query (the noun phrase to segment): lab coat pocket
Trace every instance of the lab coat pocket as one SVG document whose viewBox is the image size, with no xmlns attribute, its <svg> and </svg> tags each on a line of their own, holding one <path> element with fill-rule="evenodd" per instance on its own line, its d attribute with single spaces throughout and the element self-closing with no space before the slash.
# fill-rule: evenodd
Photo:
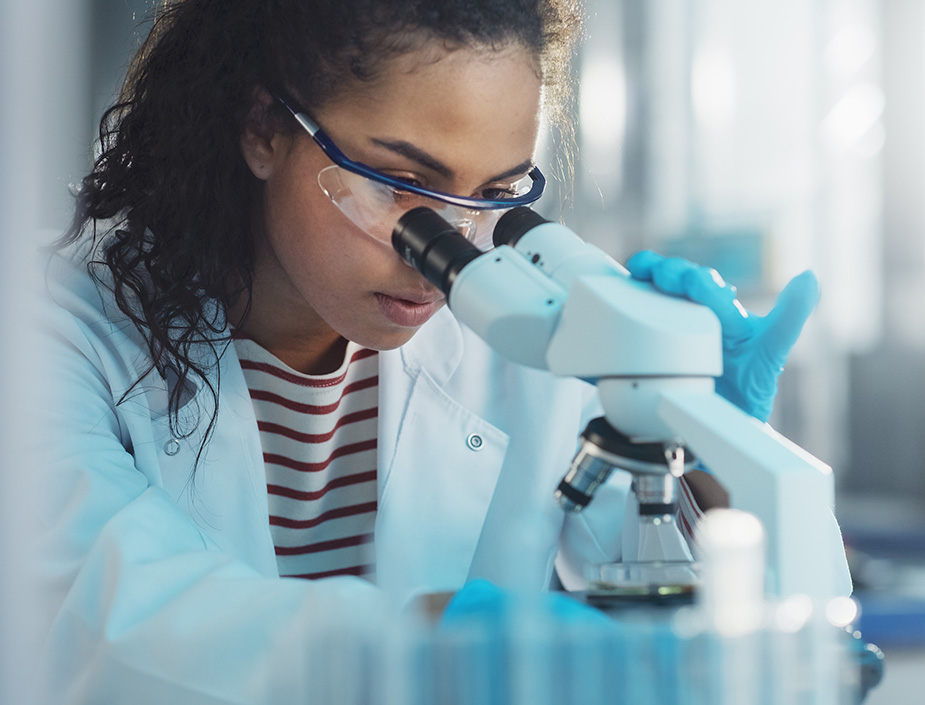
<svg viewBox="0 0 925 705">
<path fill-rule="evenodd" d="M 386 471 L 386 480 L 382 489 L 376 531 L 377 574 L 379 583 L 389 591 L 405 595 L 423 591 L 458 589 L 465 581 L 508 447 L 509 436 L 451 399 L 425 372 L 421 372 L 415 383 L 400 426 L 395 451 Z"/>
</svg>

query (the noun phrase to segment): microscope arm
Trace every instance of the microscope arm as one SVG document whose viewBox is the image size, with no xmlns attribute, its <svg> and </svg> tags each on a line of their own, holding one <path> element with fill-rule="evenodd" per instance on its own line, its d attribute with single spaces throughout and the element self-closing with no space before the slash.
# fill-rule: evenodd
<svg viewBox="0 0 925 705">
<path fill-rule="evenodd" d="M 754 514 L 764 526 L 767 538 L 768 593 L 782 596 L 804 594 L 820 599 L 850 594 L 851 585 L 840 534 L 832 512 L 834 501 L 834 482 L 831 468 L 773 430 L 714 393 L 701 393 L 666 389 L 659 397 L 656 410 L 658 416 L 679 435 L 729 492 L 731 506 Z"/>
</svg>

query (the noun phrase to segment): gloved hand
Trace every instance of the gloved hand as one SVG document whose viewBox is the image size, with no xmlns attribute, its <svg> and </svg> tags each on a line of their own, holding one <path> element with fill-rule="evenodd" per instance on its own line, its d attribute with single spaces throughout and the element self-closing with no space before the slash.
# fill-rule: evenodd
<svg viewBox="0 0 925 705">
<path fill-rule="evenodd" d="M 474 580 L 469 582 L 454 595 L 443 612 L 441 623 L 446 626 L 458 626 L 467 622 L 483 620 L 487 624 L 498 624 L 511 615 L 512 611 L 519 606 L 516 594 L 501 588 L 486 580 Z M 577 601 L 560 592 L 549 592 L 529 596 L 538 598 L 529 605 L 540 610 L 544 616 L 550 617 L 556 624 L 562 625 L 583 623 L 594 624 L 609 624 L 609 619 L 598 610 Z"/>
<path fill-rule="evenodd" d="M 818 282 L 812 271 L 806 271 L 791 280 L 778 297 L 774 307 L 767 316 L 758 316 L 747 311 L 736 298 L 736 288 L 726 284 L 716 271 L 679 258 L 666 258 L 651 251 L 642 251 L 633 256 L 626 265 L 634 279 L 653 282 L 658 289 L 708 306 L 718 317 L 722 326 L 723 374 L 716 382 L 716 392 L 761 421 L 766 422 L 770 417 L 777 388 L 777 381 L 790 351 L 819 298 Z"/>
<path fill-rule="evenodd" d="M 461 588 L 448 604 L 436 632 L 437 654 L 443 655 L 437 664 L 438 671 L 432 691 L 421 702 L 507 703 L 512 702 L 564 702 L 567 694 L 573 694 L 569 702 L 608 702 L 612 697 L 588 695 L 599 684 L 615 682 L 608 679 L 619 666 L 606 659 L 581 657 L 597 646 L 609 647 L 619 636 L 615 622 L 601 612 L 557 592 L 523 592 L 504 589 L 484 580 L 472 580 Z M 563 658 L 566 648 L 571 658 Z M 579 700 L 578 693 L 587 696 Z"/>
</svg>

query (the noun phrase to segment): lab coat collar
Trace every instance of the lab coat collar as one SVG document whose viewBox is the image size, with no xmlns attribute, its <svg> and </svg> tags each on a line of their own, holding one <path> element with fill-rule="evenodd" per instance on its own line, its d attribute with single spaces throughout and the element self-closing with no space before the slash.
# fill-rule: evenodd
<svg viewBox="0 0 925 705">
<path fill-rule="evenodd" d="M 460 324 L 445 305 L 410 341 L 399 349 L 403 365 L 408 374 L 415 376 L 424 369 L 437 386 L 444 386 L 459 366 L 463 355 L 463 338 Z"/>
<path fill-rule="evenodd" d="M 430 387 L 443 389 L 458 367 L 463 355 L 463 337 L 459 324 L 447 308 L 443 308 L 404 345 L 397 349 L 381 352 L 379 356 L 379 493 L 381 497 L 388 480 L 397 441 L 413 395 L 414 388 L 421 377 L 426 378 Z"/>
<path fill-rule="evenodd" d="M 392 358 L 397 355 L 401 361 L 401 366 L 410 379 L 416 379 L 423 371 L 438 387 L 443 387 L 456 371 L 463 357 L 463 337 L 460 325 L 448 308 L 444 307 L 407 343 L 396 350 L 383 353 L 388 368 Z M 216 355 L 220 361 L 225 357 L 230 346 L 231 332 L 226 320 L 224 328 L 218 328 L 209 334 L 191 351 L 202 365 L 208 366 L 216 364 Z M 192 377 L 186 381 L 190 388 L 184 392 L 183 399 L 188 400 L 199 396 L 202 391 L 198 378 Z M 211 300 L 207 303 L 206 316 L 208 320 L 217 321 L 224 315 L 220 304 Z M 176 380 L 176 374 L 167 374 L 168 394 Z"/>
<path fill-rule="evenodd" d="M 415 379 L 423 370 L 437 386 L 444 387 L 462 362 L 464 344 L 461 325 L 445 305 L 405 344 L 395 351 L 384 353 L 385 356 L 398 355 L 405 373 Z M 207 365 L 215 360 L 216 352 L 220 359 L 230 346 L 230 330 L 226 320 L 223 328 L 219 327 L 215 332 L 208 334 L 198 348 L 201 362 Z M 220 303 L 209 301 L 205 312 L 207 320 L 217 322 L 225 315 Z"/>
<path fill-rule="evenodd" d="M 443 309 L 401 349 L 380 353 L 378 474 L 380 502 L 376 528 L 377 583 L 393 598 L 401 602 L 420 592 L 456 589 L 466 580 L 507 451 L 510 438 L 458 398 L 466 389 L 466 381 L 454 380 L 464 353 L 465 335 L 451 313 Z M 479 357 L 479 348 L 466 351 L 467 355 Z"/>
</svg>

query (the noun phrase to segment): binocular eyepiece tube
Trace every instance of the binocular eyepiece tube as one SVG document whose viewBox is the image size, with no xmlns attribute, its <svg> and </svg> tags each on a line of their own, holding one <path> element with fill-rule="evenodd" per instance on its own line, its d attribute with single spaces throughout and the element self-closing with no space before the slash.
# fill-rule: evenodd
<svg viewBox="0 0 925 705">
<path fill-rule="evenodd" d="M 392 244 L 394 249 L 410 264 L 447 295 L 461 269 L 484 253 L 436 212 L 426 207 L 418 207 L 407 212 L 398 221 L 392 232 Z M 517 207 L 505 213 L 496 224 L 493 235 L 493 245 L 498 246 L 505 244 L 512 245 L 524 234 L 534 227 L 545 222 L 544 218 L 527 207 Z"/>
<path fill-rule="evenodd" d="M 398 221 L 392 232 L 392 246 L 404 259 L 448 296 L 456 277 L 465 266 L 484 253 L 432 209 L 419 207 L 406 212 Z"/>
</svg>

